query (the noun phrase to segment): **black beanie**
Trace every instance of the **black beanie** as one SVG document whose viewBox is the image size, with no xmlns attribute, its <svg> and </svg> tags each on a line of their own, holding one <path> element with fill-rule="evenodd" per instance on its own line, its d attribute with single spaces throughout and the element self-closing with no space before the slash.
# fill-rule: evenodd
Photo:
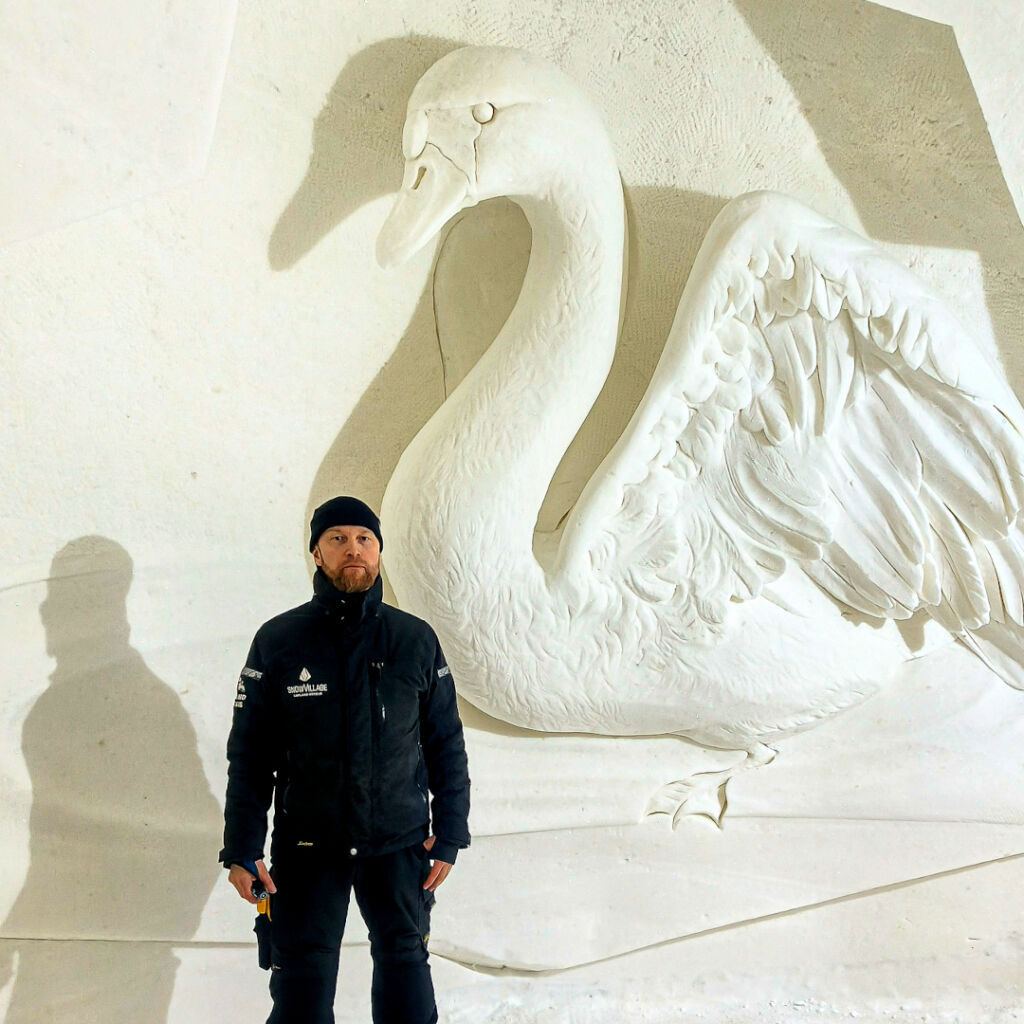
<svg viewBox="0 0 1024 1024">
<path fill-rule="evenodd" d="M 309 550 L 312 552 L 322 534 L 331 527 L 342 526 L 361 526 L 371 531 L 377 538 L 382 551 L 383 543 L 378 516 L 366 504 L 356 498 L 348 496 L 338 496 L 327 501 L 315 509 L 310 524 L 310 535 Z"/>
</svg>

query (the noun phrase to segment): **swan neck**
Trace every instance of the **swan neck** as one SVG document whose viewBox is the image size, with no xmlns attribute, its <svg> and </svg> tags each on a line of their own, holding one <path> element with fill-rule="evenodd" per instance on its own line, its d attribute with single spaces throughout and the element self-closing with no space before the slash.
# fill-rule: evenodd
<svg viewBox="0 0 1024 1024">
<path fill-rule="evenodd" d="M 457 391 L 455 411 L 466 450 L 492 453 L 487 466 L 475 468 L 466 514 L 503 520 L 501 531 L 520 558 L 531 562 L 537 518 L 558 465 L 601 390 L 612 363 L 616 341 L 622 268 L 622 213 L 619 207 L 615 228 L 608 230 L 609 213 L 596 208 L 595 197 L 566 189 L 544 197 L 517 197 L 534 233 L 531 256 L 518 301 L 495 342 Z"/>
<path fill-rule="evenodd" d="M 414 551 L 430 550 L 432 563 L 448 575 L 443 583 L 423 577 L 407 581 L 392 573 L 392 584 L 403 606 L 435 615 L 447 607 L 454 629 L 476 610 L 482 621 L 490 619 L 512 590 L 527 606 L 552 600 L 544 573 L 533 554 L 534 529 L 547 489 L 564 454 L 601 390 L 614 357 L 622 283 L 624 213 L 621 186 L 613 161 L 585 161 L 586 176 L 575 179 L 568 171 L 581 169 L 577 159 L 558 178 L 529 194 L 510 196 L 523 210 L 533 232 L 531 254 L 518 301 L 493 343 L 403 454 L 386 494 L 383 511 L 389 527 L 399 522 L 400 561 L 412 568 L 419 561 Z M 417 596 L 429 592 L 444 599 L 426 604 Z"/>
</svg>

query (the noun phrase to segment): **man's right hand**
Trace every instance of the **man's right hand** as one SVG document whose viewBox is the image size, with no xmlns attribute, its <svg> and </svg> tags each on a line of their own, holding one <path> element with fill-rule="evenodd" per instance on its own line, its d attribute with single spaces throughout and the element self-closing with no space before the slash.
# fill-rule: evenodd
<svg viewBox="0 0 1024 1024">
<path fill-rule="evenodd" d="M 228 878 L 241 897 L 248 902 L 255 905 L 259 901 L 253 896 L 252 886 L 256 878 L 250 871 L 236 863 L 231 865 Z M 276 887 L 262 859 L 255 862 L 260 879 L 269 893 L 276 893 Z"/>
</svg>

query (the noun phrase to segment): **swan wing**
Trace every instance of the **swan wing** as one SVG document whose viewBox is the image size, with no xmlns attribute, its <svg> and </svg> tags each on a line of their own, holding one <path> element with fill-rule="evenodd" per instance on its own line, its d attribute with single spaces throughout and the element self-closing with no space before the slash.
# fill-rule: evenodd
<svg viewBox="0 0 1024 1024">
<path fill-rule="evenodd" d="M 781 194 L 755 193 L 731 202 L 717 218 L 700 250 L 652 383 L 623 436 L 587 486 L 563 533 L 561 556 L 568 578 L 581 569 L 643 603 L 659 605 L 689 640 L 719 631 L 732 601 L 750 600 L 794 562 L 839 603 L 872 617 L 906 618 L 922 607 L 977 649 L 1007 680 L 1024 687 L 1020 658 L 1024 605 L 1024 544 L 1016 524 L 1024 499 L 1024 411 L 1002 377 L 931 288 L 869 242 Z"/>
</svg>

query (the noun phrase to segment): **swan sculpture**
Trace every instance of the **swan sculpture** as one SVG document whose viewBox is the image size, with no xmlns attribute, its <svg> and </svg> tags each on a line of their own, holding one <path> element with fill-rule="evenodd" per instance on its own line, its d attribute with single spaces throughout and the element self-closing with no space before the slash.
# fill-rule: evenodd
<svg viewBox="0 0 1024 1024">
<path fill-rule="evenodd" d="M 413 89 L 403 136 L 405 181 L 377 242 L 381 265 L 395 265 L 419 249 L 459 210 L 505 195 L 521 206 L 533 231 L 531 256 L 518 301 L 493 344 L 404 452 L 384 495 L 389 577 L 401 604 L 435 625 L 464 696 L 490 715 L 530 729 L 615 734 L 676 734 L 707 747 L 746 751 L 755 765 L 772 757 L 771 742 L 856 704 L 877 690 L 912 655 L 894 621 L 923 610 L 969 645 L 1012 685 L 1023 688 L 1024 550 L 1018 519 L 1024 498 L 1024 412 L 1003 378 L 930 288 L 873 245 L 781 194 L 755 193 L 731 201 L 714 222 L 695 261 L 660 361 L 635 415 L 568 515 L 555 549 L 543 565 L 534 552 L 535 523 L 550 480 L 609 372 L 617 339 L 623 273 L 624 205 L 613 149 L 598 116 L 578 87 L 553 66 L 521 50 L 467 46 L 437 61 Z M 722 814 L 728 772 L 668 787 L 654 810 Z"/>
</svg>

